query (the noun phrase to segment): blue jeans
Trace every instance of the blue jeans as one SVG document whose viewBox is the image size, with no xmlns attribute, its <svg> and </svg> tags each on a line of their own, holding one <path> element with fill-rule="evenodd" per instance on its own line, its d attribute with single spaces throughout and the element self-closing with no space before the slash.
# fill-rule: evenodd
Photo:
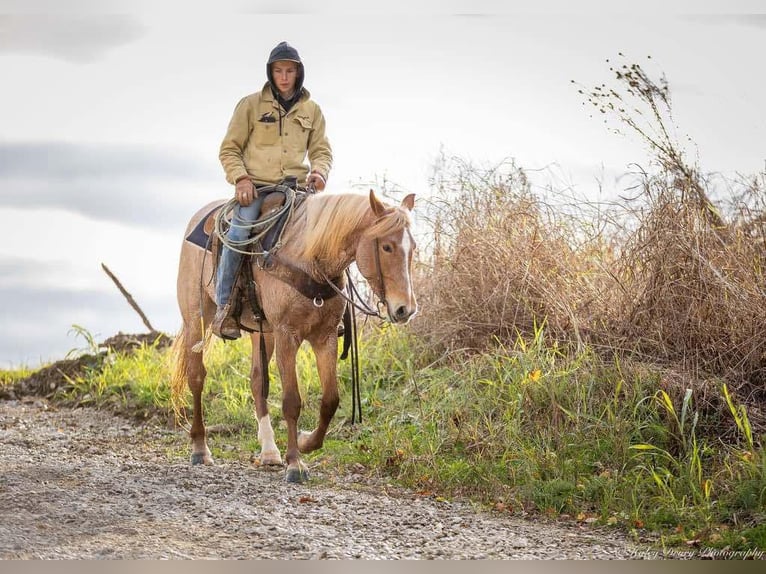
<svg viewBox="0 0 766 574">
<path fill-rule="evenodd" d="M 242 259 L 243 255 L 223 245 L 217 272 L 216 293 L 217 304 L 220 308 L 229 301 L 234 283 L 236 273 Z M 259 217 L 263 196 L 259 196 L 248 206 L 238 205 L 234 210 L 231 226 L 226 235 L 228 239 L 236 242 L 246 240 L 249 236 L 251 230 L 239 226 L 252 224 Z"/>
</svg>

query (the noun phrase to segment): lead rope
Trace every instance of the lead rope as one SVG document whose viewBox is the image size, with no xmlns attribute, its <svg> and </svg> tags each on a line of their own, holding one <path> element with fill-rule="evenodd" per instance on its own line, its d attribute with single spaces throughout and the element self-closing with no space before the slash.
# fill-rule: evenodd
<svg viewBox="0 0 766 574">
<path fill-rule="evenodd" d="M 351 364 L 351 370 L 352 412 L 351 425 L 355 424 L 355 416 L 358 412 L 358 422 L 362 424 L 361 393 L 360 387 L 361 379 L 360 374 L 358 344 L 356 317 L 356 306 L 352 305 L 347 307 L 350 319 L 347 327 L 350 338 Z M 350 272 L 347 268 L 346 273 L 349 286 L 353 285 Z M 354 299 L 354 291 L 350 286 L 349 291 L 349 297 L 352 302 Z"/>
<path fill-rule="evenodd" d="M 352 337 L 351 344 L 352 398 L 352 416 L 351 423 L 354 424 L 355 420 L 354 414 L 358 411 L 358 418 L 360 425 L 362 422 L 361 395 L 361 383 L 358 344 L 355 313 L 358 306 L 354 304 L 355 295 L 358 296 L 355 285 L 351 279 L 350 271 L 346 269 L 348 284 L 349 300 L 352 304 L 350 308 Z M 375 259 L 381 293 L 381 301 L 386 307 L 385 288 L 380 260 L 379 249 L 379 241 L 376 237 L 375 242 Z M 376 311 L 374 315 L 382 318 L 380 312 Z M 366 312 L 369 316 L 374 314 Z"/>
</svg>

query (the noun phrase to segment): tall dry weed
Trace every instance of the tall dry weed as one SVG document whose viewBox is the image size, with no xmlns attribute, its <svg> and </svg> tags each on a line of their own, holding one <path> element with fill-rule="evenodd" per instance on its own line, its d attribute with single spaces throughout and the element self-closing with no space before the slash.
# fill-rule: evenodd
<svg viewBox="0 0 766 574">
<path fill-rule="evenodd" d="M 577 250 L 582 230 L 572 218 L 553 209 L 533 193 L 524 172 L 510 163 L 488 169 L 480 169 L 458 160 L 451 160 L 438 175 L 439 196 L 431 203 L 428 220 L 432 229 L 433 244 L 426 248 L 425 272 L 419 274 L 419 294 L 422 312 L 413 326 L 417 333 L 441 349 L 482 349 L 496 339 L 503 341 L 513 340 L 520 334 L 534 333 L 544 321 L 548 337 L 582 343 L 582 332 L 588 330 L 589 305 L 594 300 L 593 263 L 588 254 Z"/>
<path fill-rule="evenodd" d="M 644 205 L 633 212 L 637 227 L 626 239 L 615 272 L 626 294 L 609 311 L 611 315 L 606 323 L 613 327 L 603 334 L 612 345 L 634 349 L 645 355 L 672 362 L 686 369 L 699 370 L 750 383 L 753 391 L 764 390 L 766 381 L 766 300 L 762 238 L 753 237 L 753 228 L 734 225 L 723 212 L 711 217 L 711 205 L 701 205 L 697 198 L 685 195 L 663 173 L 644 180 Z"/>
</svg>

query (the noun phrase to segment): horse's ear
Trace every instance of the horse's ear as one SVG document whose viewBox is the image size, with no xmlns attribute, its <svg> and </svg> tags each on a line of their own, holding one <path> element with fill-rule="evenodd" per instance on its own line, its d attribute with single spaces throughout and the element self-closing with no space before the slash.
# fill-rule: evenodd
<svg viewBox="0 0 766 574">
<path fill-rule="evenodd" d="M 402 201 L 401 205 L 410 211 L 414 209 L 415 194 L 411 193 L 406 196 Z"/>
<path fill-rule="evenodd" d="M 374 214 L 379 217 L 383 215 L 385 211 L 385 207 L 375 194 L 373 189 L 370 189 L 370 195 L 369 193 L 371 207 Z"/>
</svg>

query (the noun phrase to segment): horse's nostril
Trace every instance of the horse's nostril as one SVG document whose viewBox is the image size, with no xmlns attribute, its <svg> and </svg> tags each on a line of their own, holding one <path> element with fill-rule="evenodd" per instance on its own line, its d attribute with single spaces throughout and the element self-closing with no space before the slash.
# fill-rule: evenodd
<svg viewBox="0 0 766 574">
<path fill-rule="evenodd" d="M 406 306 L 402 305 L 403 306 L 398 307 L 395 312 L 395 315 L 397 319 L 403 319 L 407 317 L 408 316 L 408 312 Z"/>
</svg>

